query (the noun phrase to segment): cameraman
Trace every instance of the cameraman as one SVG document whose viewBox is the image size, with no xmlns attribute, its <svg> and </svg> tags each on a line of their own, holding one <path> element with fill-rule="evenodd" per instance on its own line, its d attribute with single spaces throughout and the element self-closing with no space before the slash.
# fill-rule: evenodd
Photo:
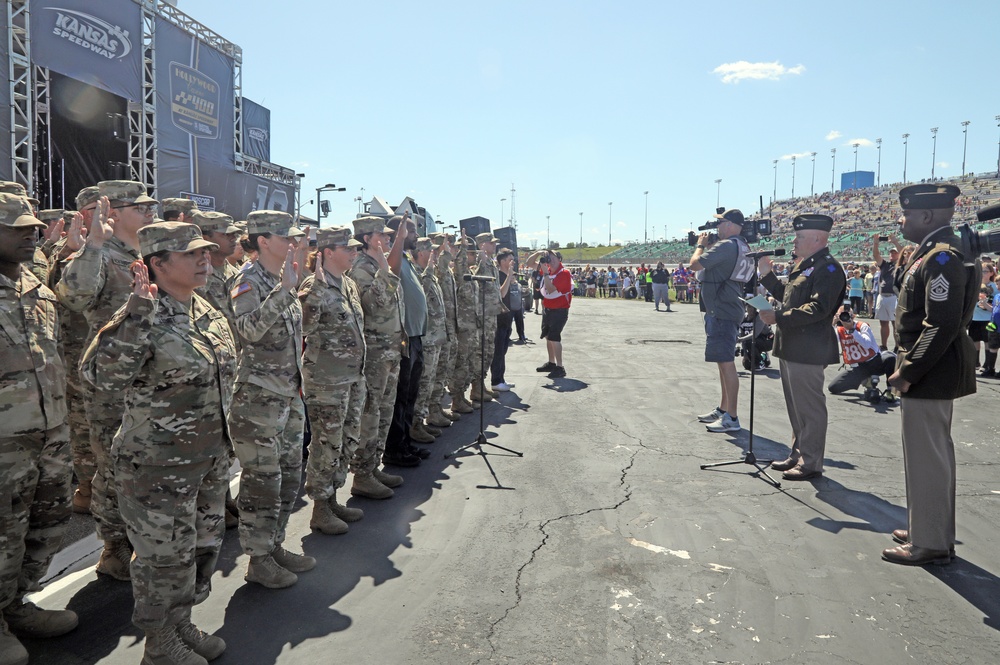
<svg viewBox="0 0 1000 665">
<path fill-rule="evenodd" d="M 713 432 L 735 432 L 741 429 L 737 414 L 739 379 L 735 363 L 735 351 L 739 327 L 746 310 L 741 299 L 744 284 L 753 276 L 754 262 L 746 256 L 750 249 L 741 234 L 745 220 L 741 210 L 731 209 L 715 216 L 719 221 L 714 224 L 718 233 L 716 240 L 707 230 L 698 237 L 696 247 L 689 262 L 690 270 L 703 270 L 701 300 L 705 313 L 706 346 L 705 361 L 717 363 L 720 377 L 721 397 L 719 406 L 711 412 L 698 416 L 699 422 L 707 423 L 707 430 Z"/>
<path fill-rule="evenodd" d="M 541 325 L 541 337 L 546 339 L 548 361 L 536 369 L 540 372 L 548 372 L 550 377 L 559 378 L 567 376 L 562 361 L 562 352 L 561 333 L 568 319 L 569 308 L 572 300 L 573 281 L 569 271 L 561 264 L 561 254 L 548 250 L 542 250 L 532 254 L 526 261 L 526 269 L 532 269 L 537 263 L 541 278 L 540 293 L 544 310 Z"/>
<path fill-rule="evenodd" d="M 851 308 L 845 306 L 834 321 L 841 348 L 843 359 L 848 368 L 837 375 L 828 386 L 829 393 L 837 395 L 850 390 L 855 390 L 867 379 L 873 376 L 884 376 L 888 378 L 894 370 L 896 357 L 891 351 L 881 351 L 872 328 L 866 323 L 855 319 Z"/>
</svg>

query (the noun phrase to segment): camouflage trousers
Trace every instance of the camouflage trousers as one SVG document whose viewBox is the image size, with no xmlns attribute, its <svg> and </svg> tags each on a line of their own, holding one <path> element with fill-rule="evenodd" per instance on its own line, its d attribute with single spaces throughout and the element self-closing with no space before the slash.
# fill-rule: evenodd
<svg viewBox="0 0 1000 665">
<path fill-rule="evenodd" d="M 70 517 L 71 476 L 72 472 L 68 426 L 64 424 L 45 432 L 0 439 L 0 608 L 4 608 L 14 600 L 41 588 L 39 584 L 60 544 Z"/>
<path fill-rule="evenodd" d="M 366 381 L 361 377 L 357 381 L 337 387 L 337 395 L 332 403 L 317 403 L 311 400 L 307 402 L 312 435 L 306 471 L 305 489 L 309 497 L 316 501 L 331 499 L 336 491 L 344 486 L 351 461 L 358 450 L 362 414 L 366 398 Z"/>
<path fill-rule="evenodd" d="M 448 338 L 442 346 L 437 365 L 436 375 L 429 398 L 428 406 L 441 404 L 446 390 L 446 385 L 450 379 L 455 361 L 455 354 L 457 347 L 457 338 L 453 329 L 448 330 Z"/>
<path fill-rule="evenodd" d="M 475 342 L 473 365 L 472 372 L 473 382 L 477 383 L 484 380 L 486 374 L 490 369 L 494 355 L 495 345 L 494 341 L 496 336 L 497 324 L 496 316 L 491 316 L 487 315 L 485 322 L 485 335 L 484 358 L 482 366 L 480 363 L 480 343 L 479 334 L 483 332 L 483 327 L 477 327 Z"/>
<path fill-rule="evenodd" d="M 439 382 L 439 367 L 441 367 L 442 345 L 423 345 L 423 368 L 420 380 L 417 399 L 414 410 L 415 419 L 422 420 L 428 418 L 433 391 Z"/>
<path fill-rule="evenodd" d="M 66 397 L 68 413 L 68 421 L 73 469 L 78 481 L 82 483 L 91 482 L 96 474 L 96 459 L 91 444 L 85 405 L 85 397 L 77 382 L 68 379 L 66 387 Z"/>
<path fill-rule="evenodd" d="M 477 365 L 479 361 L 479 338 L 477 329 L 467 330 L 459 329 L 455 341 L 454 362 L 452 367 L 448 384 L 449 393 L 454 396 L 462 395 L 471 383 L 473 359 Z"/>
<path fill-rule="evenodd" d="M 120 513 L 114 476 L 115 465 L 110 453 L 113 440 L 121 424 L 122 413 L 124 408 L 118 395 L 118 403 L 114 404 L 112 396 L 104 397 L 89 392 L 85 397 L 91 449 L 94 455 L 96 466 L 92 489 L 91 512 L 94 517 L 98 536 L 104 541 L 126 538 L 126 529 Z"/>
<path fill-rule="evenodd" d="M 236 386 L 229 419 L 230 431 L 242 469 L 237 505 L 240 513 L 239 536 L 243 551 L 251 556 L 267 555 L 284 542 L 286 528 L 301 483 L 302 450 L 305 419 L 305 409 L 301 397 L 284 397 L 253 384 L 245 383 Z"/>
<path fill-rule="evenodd" d="M 182 465 L 151 465 L 135 463 L 130 456 L 120 456 L 116 461 L 115 476 L 118 483 L 120 507 L 135 554 L 130 569 L 134 600 L 133 625 L 146 631 L 176 624 L 187 616 L 195 602 L 198 588 L 198 602 L 206 598 L 225 532 L 224 502 L 229 480 L 230 461 L 227 453 L 221 452 L 216 458 Z"/>
<path fill-rule="evenodd" d="M 374 346 L 369 346 L 364 368 L 367 396 L 361 420 L 359 447 L 350 463 L 351 471 L 359 475 L 369 475 L 380 464 L 393 416 L 401 359 L 400 353 L 396 347 L 388 348 L 379 348 Z"/>
</svg>

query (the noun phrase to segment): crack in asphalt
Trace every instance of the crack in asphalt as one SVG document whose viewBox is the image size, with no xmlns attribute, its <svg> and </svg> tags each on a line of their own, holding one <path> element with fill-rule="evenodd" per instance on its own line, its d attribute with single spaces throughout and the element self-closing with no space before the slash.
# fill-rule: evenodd
<svg viewBox="0 0 1000 665">
<path fill-rule="evenodd" d="M 528 560 L 518 569 L 515 579 L 515 599 L 513 604 L 505 610 L 502 616 L 490 625 L 486 638 L 490 648 L 490 655 L 486 660 L 491 661 L 497 652 L 493 640 L 499 625 L 504 622 L 511 613 L 517 609 L 523 599 L 521 585 L 522 577 L 525 571 L 535 560 L 538 554 L 548 542 L 550 534 L 545 530 L 552 524 L 561 520 L 585 516 L 597 512 L 616 510 L 629 501 L 632 495 L 631 486 L 627 484 L 627 475 L 634 465 L 639 450 L 632 450 L 626 466 L 621 469 L 619 488 L 624 490 L 625 494 L 623 499 L 611 506 L 605 506 L 593 508 L 580 512 L 566 514 L 545 520 L 539 524 L 538 529 L 542 536 L 542 540 L 532 551 Z M 648 450 L 656 450 L 646 447 L 639 438 L 622 431 L 618 425 L 605 417 L 603 418 L 612 429 L 638 443 L 641 448 Z M 484 659 L 477 659 L 473 665 L 477 665 Z"/>
</svg>

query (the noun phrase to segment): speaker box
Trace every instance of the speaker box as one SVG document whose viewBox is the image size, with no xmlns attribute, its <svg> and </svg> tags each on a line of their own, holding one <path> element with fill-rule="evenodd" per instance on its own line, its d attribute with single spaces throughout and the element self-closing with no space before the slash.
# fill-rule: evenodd
<svg viewBox="0 0 1000 665">
<path fill-rule="evenodd" d="M 479 216 L 469 218 L 460 220 L 460 228 L 465 230 L 466 235 L 471 238 L 474 238 L 478 234 L 490 231 L 490 221 L 486 218 Z"/>
<path fill-rule="evenodd" d="M 493 229 L 493 235 L 499 240 L 498 245 L 499 248 L 508 248 L 516 252 L 517 250 L 516 230 L 512 227 L 501 227 L 503 228 Z"/>
</svg>

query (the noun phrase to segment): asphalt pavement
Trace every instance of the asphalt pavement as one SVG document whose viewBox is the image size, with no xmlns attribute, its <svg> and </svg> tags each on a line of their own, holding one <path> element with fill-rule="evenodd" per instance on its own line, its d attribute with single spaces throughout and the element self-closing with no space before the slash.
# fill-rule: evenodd
<svg viewBox="0 0 1000 665">
<path fill-rule="evenodd" d="M 703 326 L 696 305 L 674 305 L 675 313 L 654 312 L 652 304 L 576 298 L 564 335 L 566 378 L 552 379 L 533 370 L 547 359 L 538 336 L 541 316 L 526 313 L 528 344 L 509 348 L 507 379 L 516 386 L 483 411 L 488 442 L 523 453 L 520 457 L 486 444 L 484 452 L 444 457 L 477 438 L 480 412 L 465 416 L 430 447 L 434 454 L 418 468 L 399 471 L 407 480 L 388 501 L 349 500 L 367 514 L 342 537 L 310 533 L 308 500 L 300 500 L 285 545 L 317 557 L 319 565 L 288 590 L 272 591 L 242 581 L 247 562 L 233 530 L 228 532 L 209 599 L 194 609 L 194 621 L 229 644 L 218 664 L 366 663 L 681 663 L 996 663 L 1000 619 L 1000 557 L 996 556 L 999 490 L 996 405 L 1000 381 L 979 381 L 979 394 L 957 401 L 953 430 L 958 461 L 958 543 L 956 560 L 948 566 L 909 569 L 879 560 L 893 529 L 907 526 L 898 407 L 865 403 L 858 392 L 828 399 L 829 431 L 824 477 L 775 487 L 745 463 L 703 470 L 701 464 L 742 460 L 749 440 L 751 380 L 741 368 L 740 417 L 744 429 L 736 434 L 710 434 L 694 417 L 718 404 L 717 367 L 703 362 Z M 62 638 L 26 642 L 34 664 L 136 664 L 142 657 L 142 636 L 130 623 L 131 586 L 95 576 L 98 547 L 86 518 L 76 517 L 69 541 L 51 569 L 52 581 L 33 600 L 46 607 L 77 610 L 80 628 Z M 782 459 L 788 454 L 789 429 L 775 363 L 755 377 L 754 449 L 758 457 Z"/>
</svg>

